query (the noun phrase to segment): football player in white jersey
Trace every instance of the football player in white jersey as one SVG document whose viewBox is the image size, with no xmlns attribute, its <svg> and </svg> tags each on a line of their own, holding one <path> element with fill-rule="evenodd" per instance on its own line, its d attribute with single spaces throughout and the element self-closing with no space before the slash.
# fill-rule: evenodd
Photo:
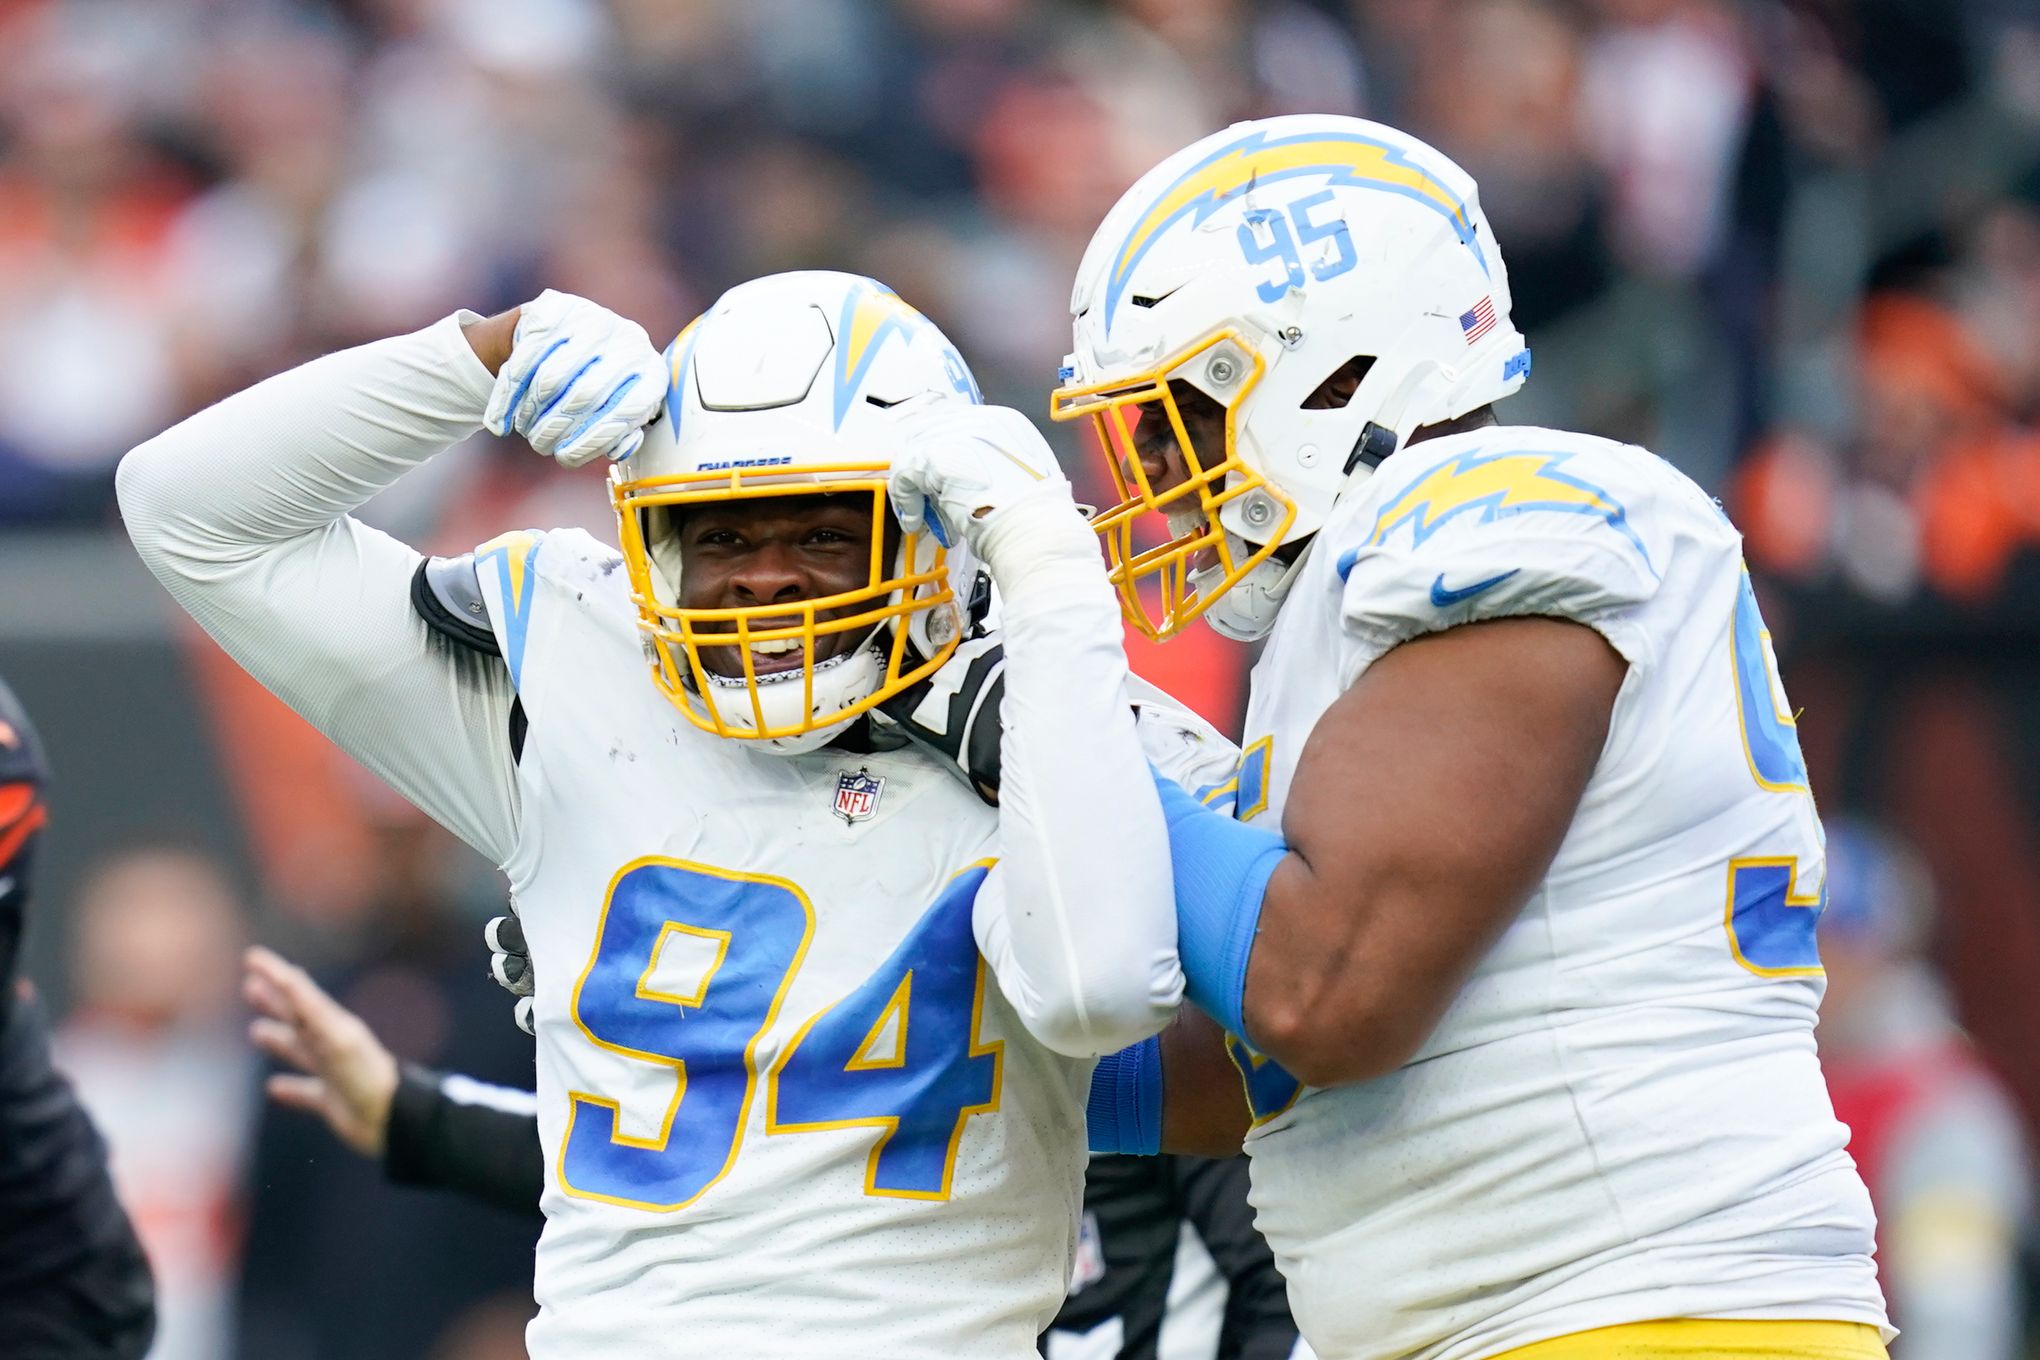
<svg viewBox="0 0 2040 1360">
<path fill-rule="evenodd" d="M 636 326 L 584 300 L 551 293 L 496 319 L 461 313 L 421 331 L 326 357 L 258 384 L 142 445 L 120 467 L 120 502 L 136 547 L 175 597 L 264 684 L 507 872 L 535 963 L 539 1125 L 548 1161 L 530 1350 L 539 1359 L 621 1356 L 1027 1357 L 1064 1295 L 1084 1158 L 1083 1107 L 1091 1061 L 1160 1029 L 1182 991 L 1169 890 L 1127 860 L 1167 854 L 1159 803 L 1145 760 L 1205 745 L 1192 719 L 1136 733 L 1113 599 L 1091 535 L 1040 440 L 1015 413 L 982 406 L 964 363 L 935 327 L 871 279 L 809 272 L 734 288 L 659 356 Z M 576 531 L 506 534 L 466 558 L 431 561 L 350 516 L 376 490 L 486 424 L 570 465 L 609 458 L 623 553 Z M 1003 804 L 995 811 L 942 760 L 866 715 L 983 657 L 981 563 L 1003 591 Z"/>
<path fill-rule="evenodd" d="M 1250 1095 L 1253 1196 L 1306 1338 L 1325 1357 L 1429 1360 L 1883 1356 L 1888 1332 L 1872 1258 L 1873 1218 L 1814 1056 L 1823 842 L 1796 737 L 1733 528 L 1703 491 L 1650 451 L 1576 433 L 1498 424 L 1490 407 L 1529 374 L 1501 256 L 1464 171 L 1400 131 L 1347 117 L 1297 116 L 1237 125 L 1173 155 L 1129 189 L 1093 238 L 1074 290 L 1075 342 L 1053 413 L 1096 422 L 1121 498 L 1097 517 L 1128 620 L 1158 638 L 1201 618 L 1230 637 L 1259 640 L 1240 769 L 1196 806 L 1166 790 L 1188 994 L 1227 1028 Z M 1170 1080 L 1171 1117 L 1192 1083 Z"/>
</svg>

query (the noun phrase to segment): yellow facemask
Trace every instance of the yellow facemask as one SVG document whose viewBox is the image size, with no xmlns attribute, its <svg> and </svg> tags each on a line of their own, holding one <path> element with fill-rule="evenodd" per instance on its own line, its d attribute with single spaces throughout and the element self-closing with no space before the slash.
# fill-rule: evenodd
<svg viewBox="0 0 2040 1360">
<path fill-rule="evenodd" d="M 892 522 L 887 497 L 887 463 L 849 463 L 743 468 L 634 479 L 619 476 L 611 483 L 621 546 L 641 629 L 646 634 L 655 684 L 694 726 L 721 737 L 762 740 L 799 737 L 852 719 L 930 675 L 953 653 L 962 632 L 942 546 L 920 534 L 898 534 L 890 554 L 886 543 Z M 677 565 L 662 571 L 647 531 L 653 512 L 763 498 L 817 495 L 870 498 L 871 527 L 868 585 L 813 599 L 724 608 L 686 608 L 664 597 L 659 584 L 678 581 Z M 829 661 L 850 661 L 870 635 L 889 623 L 894 626 L 877 648 L 883 657 L 876 687 L 832 697 L 818 681 L 817 651 L 822 639 L 845 633 L 858 635 L 856 644 Z M 733 717 L 710 696 L 737 692 L 730 676 L 718 687 L 702 655 L 715 647 L 742 657 L 743 711 Z M 760 678 L 751 649 L 756 643 L 797 641 L 803 666 Z M 924 615 L 932 656 L 923 659 L 909 643 L 909 625 Z M 799 694 L 798 708 L 778 696 Z"/>
<path fill-rule="evenodd" d="M 1060 387 L 1051 395 L 1051 419 L 1061 422 L 1091 417 L 1119 500 L 1093 517 L 1093 525 L 1104 539 L 1124 617 L 1138 632 L 1159 642 L 1180 632 L 1279 547 L 1295 517 L 1295 503 L 1239 457 L 1236 424 L 1241 407 L 1262 376 L 1264 363 L 1238 332 L 1226 328 L 1162 360 L 1147 371 L 1098 384 Z M 1199 449 L 1169 383 L 1195 373 L 1222 371 L 1223 364 L 1237 367 L 1223 381 L 1236 385 L 1226 407 L 1222 448 Z M 1269 523 L 1258 546 L 1230 537 L 1218 517 L 1225 506 L 1258 490 L 1270 508 Z M 1153 450 L 1180 452 L 1180 461 L 1158 487 L 1138 457 L 1143 444 Z M 1170 537 L 1158 546 L 1142 546 L 1150 512 L 1164 517 Z M 1158 422 L 1159 433 L 1137 438 L 1150 422 Z"/>
</svg>

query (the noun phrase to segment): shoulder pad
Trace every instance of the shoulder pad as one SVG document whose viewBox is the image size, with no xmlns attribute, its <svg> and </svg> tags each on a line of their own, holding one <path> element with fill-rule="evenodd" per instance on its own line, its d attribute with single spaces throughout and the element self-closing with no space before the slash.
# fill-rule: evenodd
<svg viewBox="0 0 2040 1360">
<path fill-rule="evenodd" d="M 489 618 L 473 552 L 450 558 L 428 557 L 422 561 L 412 580 L 411 604 L 430 630 L 465 649 L 489 656 L 501 656 L 501 648 Z"/>
<path fill-rule="evenodd" d="M 1647 658 L 1650 643 L 1637 611 L 1658 593 L 1670 554 L 1686 542 L 1732 543 L 1733 531 L 1692 484 L 1644 450 L 1565 432 L 1512 429 L 1443 439 L 1389 459 L 1335 542 L 1340 612 L 1347 638 L 1358 644 L 1343 683 L 1374 657 L 1414 636 L 1484 619 L 1530 615 L 1566 618 L 1597 628 L 1632 664 Z"/>
</svg>

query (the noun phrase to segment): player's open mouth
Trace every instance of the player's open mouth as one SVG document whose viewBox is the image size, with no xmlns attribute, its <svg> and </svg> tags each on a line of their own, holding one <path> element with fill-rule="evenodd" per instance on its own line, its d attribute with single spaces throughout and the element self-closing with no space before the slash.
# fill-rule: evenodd
<svg viewBox="0 0 2040 1360">
<path fill-rule="evenodd" d="M 800 672 L 806 664 L 805 640 L 800 636 L 752 642 L 748 649 L 750 656 L 750 673 L 761 680 Z M 742 653 L 736 646 L 706 646 L 700 650 L 701 662 L 712 678 L 742 682 L 746 672 Z M 814 657 L 817 670 L 849 654 L 869 630 L 851 630 L 818 633 L 814 641 Z M 777 631 L 799 627 L 802 621 L 795 617 L 751 622 L 751 632 Z M 818 617 L 817 624 L 824 624 L 841 614 Z"/>
<path fill-rule="evenodd" d="M 1190 568 L 1191 572 L 1202 572 L 1219 568 L 1220 560 L 1216 537 L 1217 527 L 1211 518 L 1199 506 L 1188 505 L 1163 511 L 1173 540 L 1179 541 L 1188 537 L 1210 536 L 1211 541 L 1191 555 Z"/>
</svg>

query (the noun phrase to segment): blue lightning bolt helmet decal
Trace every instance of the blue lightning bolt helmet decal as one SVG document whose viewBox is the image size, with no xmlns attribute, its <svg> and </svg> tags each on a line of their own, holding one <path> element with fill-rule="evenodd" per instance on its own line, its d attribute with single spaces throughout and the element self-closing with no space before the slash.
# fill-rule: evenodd
<svg viewBox="0 0 2040 1360">
<path fill-rule="evenodd" d="M 833 415 L 835 428 L 841 428 L 855 394 L 886 341 L 896 335 L 907 335 L 930 324 L 921 314 L 876 280 L 865 278 L 848 291 L 837 323 Z"/>
<path fill-rule="evenodd" d="M 682 409 L 684 405 L 682 383 L 689 366 L 703 317 L 697 316 L 676 337 L 665 352 L 669 365 L 669 381 L 666 399 L 666 413 L 670 429 L 676 437 L 680 428 Z"/>
</svg>

